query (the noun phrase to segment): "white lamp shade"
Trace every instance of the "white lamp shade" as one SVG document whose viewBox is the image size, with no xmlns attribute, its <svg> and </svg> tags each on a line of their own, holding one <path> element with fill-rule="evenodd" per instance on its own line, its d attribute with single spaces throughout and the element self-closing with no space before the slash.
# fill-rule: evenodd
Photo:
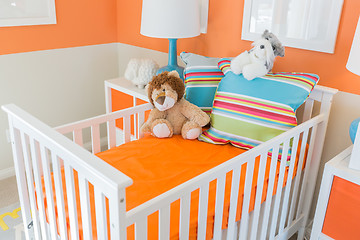
<svg viewBox="0 0 360 240">
<path fill-rule="evenodd" d="M 347 69 L 355 74 L 360 75 L 360 18 L 359 18 L 352 45 L 348 60 L 346 67 Z"/>
<path fill-rule="evenodd" d="M 143 0 L 142 10 L 141 27 L 140 33 L 146 36 L 158 38 L 185 38 L 194 37 L 200 35 L 200 15 L 199 0 Z"/>
</svg>

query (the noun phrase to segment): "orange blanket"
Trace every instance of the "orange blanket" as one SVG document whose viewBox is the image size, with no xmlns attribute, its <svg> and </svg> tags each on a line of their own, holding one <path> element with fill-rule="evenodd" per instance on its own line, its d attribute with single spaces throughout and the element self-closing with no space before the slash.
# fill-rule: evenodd
<svg viewBox="0 0 360 240">
<path fill-rule="evenodd" d="M 97 156 L 133 179 L 134 183 L 126 189 L 126 198 L 127 210 L 132 209 L 147 201 L 228 160 L 244 152 L 244 150 L 229 145 L 215 145 L 198 141 L 183 140 L 181 136 L 177 136 L 167 139 L 160 139 L 149 136 L 143 138 L 97 154 Z M 214 218 L 215 204 L 216 182 L 212 181 L 209 187 L 210 191 L 208 208 L 207 229 L 207 239 L 212 238 L 212 230 Z M 198 190 L 191 194 L 190 227 L 190 239 L 196 239 L 199 194 Z M 171 224 L 170 229 L 171 239 L 178 239 L 179 227 L 179 200 L 171 205 Z M 227 173 L 223 222 L 223 228 L 226 228 L 227 223 L 232 173 Z M 158 214 L 156 213 L 148 217 L 148 239 L 158 239 Z M 250 206 L 249 211 L 252 211 L 254 207 L 259 165 L 259 157 L 255 162 L 255 170 L 252 187 Z M 242 167 L 238 202 L 240 206 L 242 202 L 246 172 L 246 165 Z M 270 164 L 270 158 L 268 158 L 264 183 L 264 188 L 262 196 L 262 201 L 266 199 L 267 183 L 269 178 Z M 95 213 L 93 195 L 93 189 L 90 185 L 90 191 L 92 210 L 93 234 L 96 238 Z M 128 227 L 128 239 L 133 239 L 134 233 L 134 226 Z M 81 222 L 80 218 L 81 214 L 79 209 L 78 213 L 79 219 L 80 237 L 82 238 Z M 236 220 L 239 220 L 241 215 L 241 209 L 238 207 Z M 280 165 L 278 162 L 277 167 L 277 174 L 278 176 Z M 274 194 L 276 190 L 277 176 L 275 182 Z M 77 195 L 77 204 L 81 204 Z M 295 176 L 296 168 L 293 172 Z M 286 171 L 285 180 L 287 175 L 287 169 Z"/>
</svg>

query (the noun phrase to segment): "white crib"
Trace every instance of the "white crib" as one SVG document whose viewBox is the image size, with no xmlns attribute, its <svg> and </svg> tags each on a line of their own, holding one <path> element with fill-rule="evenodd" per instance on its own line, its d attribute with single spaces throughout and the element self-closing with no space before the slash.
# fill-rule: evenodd
<svg viewBox="0 0 360 240">
<path fill-rule="evenodd" d="M 306 101 L 300 125 L 170 190 L 133 209 L 126 211 L 126 203 L 125 188 L 132 184 L 132 179 L 93 155 L 101 150 L 105 138 L 108 148 L 115 148 L 118 136 L 115 120 L 123 118 L 123 143 L 142 137 L 138 129 L 144 121 L 146 111 L 152 108 L 150 103 L 80 121 L 56 128 L 51 128 L 13 104 L 1 107 L 8 114 L 19 194 L 26 239 L 79 239 L 78 213 L 81 212 L 82 239 L 93 239 L 93 227 L 91 221 L 89 194 L 89 183 L 93 184 L 96 213 L 96 227 L 97 239 L 127 239 L 127 227 L 134 225 L 135 239 L 147 239 L 147 216 L 158 211 L 159 228 L 158 233 L 159 239 L 170 239 L 170 204 L 180 199 L 179 239 L 189 239 L 189 226 L 190 196 L 193 191 L 199 190 L 198 222 L 197 227 L 197 239 L 205 239 L 206 231 L 212 231 L 213 239 L 287 239 L 297 232 L 299 239 L 303 239 L 313 195 L 333 96 L 338 90 L 317 86 Z M 228 224 L 225 230 L 221 228 L 223 212 L 225 181 L 225 175 L 232 170 L 232 178 Z M 213 229 L 207 229 L 207 217 L 209 184 L 216 179 L 216 199 Z M 255 159 L 260 156 L 260 162 L 254 210 L 249 213 L 249 207 Z M 244 163 L 247 168 L 242 206 L 237 206 L 240 171 Z M 261 203 L 266 163 L 270 149 L 272 152 L 271 166 L 265 202 Z M 282 154 L 277 183 L 275 179 L 279 149 L 287 153 L 292 145 L 290 166 L 286 166 L 287 158 L 286 154 Z M 82 131 L 90 131 L 91 151 L 86 150 Z M 237 207 L 242 207 L 241 221 L 236 221 L 235 216 Z M 297 170 L 295 174 L 295 159 L 297 150 L 300 151 Z M 76 204 L 75 191 L 80 192 L 80 204 Z M 65 193 L 61 174 L 64 170 L 66 189 Z M 101 137 L 100 130 L 106 128 L 106 138 Z M 131 135 L 131 125 L 135 125 L 135 135 Z M 66 210 L 63 195 L 66 195 L 68 208 Z M 136 122 L 131 121 L 131 116 L 135 116 Z M 74 184 L 78 180 L 78 190 Z M 276 193 L 272 194 L 276 184 Z M 287 178 L 283 179 L 287 170 Z M 70 225 L 69 232 L 66 224 Z M 281 185 L 286 182 L 285 188 Z"/>
</svg>

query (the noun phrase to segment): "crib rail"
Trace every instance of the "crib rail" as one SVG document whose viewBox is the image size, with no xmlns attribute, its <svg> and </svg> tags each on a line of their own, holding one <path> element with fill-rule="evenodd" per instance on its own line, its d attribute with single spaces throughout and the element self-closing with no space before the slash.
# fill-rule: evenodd
<svg viewBox="0 0 360 240">
<path fill-rule="evenodd" d="M 148 220 L 150 216 L 157 213 L 159 225 L 158 233 L 159 239 L 169 239 L 172 225 L 169 224 L 173 211 L 172 206 L 175 202 L 180 201 L 179 216 L 179 236 L 174 236 L 183 239 L 189 239 L 190 233 L 190 211 L 193 203 L 191 199 L 194 192 L 199 191 L 199 198 L 195 202 L 198 206 L 196 234 L 199 239 L 209 238 L 208 232 L 213 239 L 287 239 L 298 231 L 298 239 L 302 239 L 307 221 L 321 155 L 333 95 L 337 90 L 319 87 L 312 93 L 305 105 L 302 124 L 212 169 L 127 212 L 127 226 L 134 226 L 134 234 L 136 239 L 146 239 L 148 230 Z M 211 219 L 207 219 L 209 208 L 210 188 L 211 184 L 216 184 L 215 203 L 215 210 L 213 224 L 208 224 Z M 272 154 L 268 180 L 264 179 L 270 150 Z M 314 101 L 319 101 L 321 104 L 318 116 L 313 117 Z M 228 210 L 227 231 L 221 230 L 224 223 L 223 214 Z M 289 167 L 286 163 L 289 157 L 285 154 L 279 155 L 280 152 L 285 153 L 291 148 Z M 230 187 L 230 196 L 226 202 L 226 187 L 229 183 Z M 243 197 L 239 199 L 239 189 L 243 185 Z M 258 182 L 256 189 L 252 189 L 253 180 Z M 231 174 L 231 179 L 228 183 L 227 174 Z M 255 161 L 259 161 L 258 167 L 255 167 Z M 241 211 L 240 222 L 237 215 Z M 255 198 L 251 200 L 253 190 Z M 252 200 L 253 208 L 249 207 Z M 277 165 L 280 157 L 280 166 Z M 257 180 L 252 176 L 258 176 Z"/>
<path fill-rule="evenodd" d="M 80 235 L 85 239 L 92 239 L 96 233 L 98 239 L 126 239 L 128 232 L 138 240 L 148 239 L 148 229 L 152 227 L 148 220 L 151 215 L 156 214 L 159 228 L 157 232 L 158 239 L 169 239 L 174 231 L 170 221 L 172 214 L 179 214 L 178 235 L 179 239 L 188 239 L 192 232 L 190 219 L 191 211 L 196 203 L 197 210 L 196 233 L 198 239 L 204 239 L 210 235 L 214 239 L 286 239 L 298 231 L 299 239 L 302 239 L 311 204 L 333 95 L 337 91 L 317 86 L 305 105 L 302 124 L 182 184 L 159 196 L 127 212 L 126 207 L 125 188 L 133 183 L 131 179 L 93 155 L 102 150 L 104 146 L 101 130 L 105 127 L 106 149 L 111 148 L 119 144 L 116 123 L 119 118 L 123 120 L 121 143 L 143 137 L 139 130 L 145 118 L 145 112 L 152 108 L 151 104 L 145 104 L 58 127 L 54 130 L 12 104 L 2 107 L 8 113 L 19 192 L 26 237 L 30 239 L 32 233 L 28 229 L 32 222 L 36 239 L 79 239 Z M 319 114 L 314 117 L 314 104 L 318 100 L 321 104 Z M 87 143 L 86 128 L 90 131 L 90 152 L 85 150 Z M 213 221 L 209 217 L 210 205 L 214 206 Z M 71 135 L 70 140 L 63 135 Z M 173 208 L 179 202 L 179 208 Z M 92 228 L 96 220 L 96 229 Z M 79 234 L 80 224 L 83 230 Z M 256 188 L 252 187 L 256 180 Z M 222 231 L 224 225 L 228 228 Z M 82 213 L 78 215 L 78 208 Z"/>
<path fill-rule="evenodd" d="M 232 173 L 229 209 L 229 217 L 227 227 L 227 239 L 235 239 L 236 235 L 240 239 L 272 239 L 276 236 L 280 237 L 287 229 L 287 231 L 304 218 L 304 198 L 300 196 L 305 194 L 304 186 L 310 169 L 318 125 L 324 122 L 324 115 L 320 115 L 303 124 L 279 136 L 208 171 L 129 211 L 126 216 L 128 226 L 135 224 L 135 236 L 139 239 L 143 239 L 147 226 L 146 218 L 155 212 L 159 212 L 159 236 L 167 236 L 163 239 L 168 239 L 170 230 L 168 224 L 161 224 L 170 222 L 170 205 L 180 199 L 180 239 L 189 239 L 189 222 L 191 194 L 196 190 L 200 191 L 198 211 L 198 223 L 197 232 L 198 236 L 205 237 L 208 230 L 207 218 L 208 210 L 209 186 L 212 182 L 216 182 L 215 214 L 212 232 L 214 239 L 222 239 L 222 232 L 224 204 L 224 198 L 226 175 Z M 266 194 L 265 208 L 263 206 L 263 218 L 259 219 L 261 208 L 261 200 L 266 182 L 264 179 L 269 150 L 273 150 L 270 165 L 270 172 Z M 252 179 L 255 171 L 259 171 L 257 182 L 255 205 L 250 222 L 249 206 L 251 194 Z M 290 147 L 292 141 L 292 149 L 290 159 L 290 166 L 285 166 L 288 158 L 286 154 L 282 154 L 279 173 L 276 171 L 279 154 L 279 150 L 286 153 Z M 243 198 L 242 203 L 238 203 L 239 183 L 244 180 Z M 236 213 L 242 208 L 240 226 L 236 222 Z M 246 168 L 246 179 L 239 179 L 243 172 Z M 256 158 L 260 159 L 259 168 L 255 169 Z M 281 191 L 283 182 L 287 183 L 284 192 Z M 295 169 L 295 160 L 296 154 L 299 159 Z M 309 147 L 306 155 L 306 144 L 309 140 Z M 277 191 L 273 200 L 272 191 Z M 305 168 L 302 172 L 302 167 L 306 160 Z M 286 168 L 288 173 L 285 179 Z M 280 217 L 278 222 L 278 213 Z"/>
<path fill-rule="evenodd" d="M 57 127 L 56 130 L 62 134 L 72 133 L 74 142 L 81 146 L 85 145 L 83 141 L 84 130 L 90 127 L 91 131 L 91 148 L 93 154 L 100 152 L 101 146 L 100 125 L 106 123 L 107 133 L 107 150 L 115 146 L 117 142 L 125 143 L 130 141 L 132 137 L 133 138 L 137 139 L 142 137 L 143 135 L 140 131 L 140 127 L 144 122 L 145 116 L 145 112 L 153 108 L 153 106 L 149 103 L 107 114 L 106 114 L 83 120 L 73 123 Z M 116 120 L 121 120 L 122 118 L 123 122 L 122 139 L 115 139 L 120 136 L 116 136 Z M 133 128 L 135 132 L 132 136 L 131 129 L 131 117 L 137 118 L 136 124 Z"/>
<path fill-rule="evenodd" d="M 125 187 L 132 185 L 132 180 L 103 161 L 70 141 L 62 135 L 14 105 L 7 105 L 2 107 L 4 111 L 8 113 L 18 187 L 25 232 L 27 239 L 51 239 L 79 239 L 79 225 L 83 224 L 83 239 L 92 239 L 93 232 L 97 233 L 98 239 L 107 239 L 109 235 L 113 239 L 125 238 L 126 230 L 120 228 L 125 225 L 120 223 L 125 222 Z M 94 195 L 96 216 L 91 216 L 90 195 Z M 92 229 L 91 221 L 97 221 L 97 229 Z M 77 213 L 81 207 L 81 218 Z M 68 212 L 67 218 L 65 208 Z M 108 207 L 109 214 L 106 213 Z M 70 225 L 70 231 L 67 230 Z"/>
</svg>

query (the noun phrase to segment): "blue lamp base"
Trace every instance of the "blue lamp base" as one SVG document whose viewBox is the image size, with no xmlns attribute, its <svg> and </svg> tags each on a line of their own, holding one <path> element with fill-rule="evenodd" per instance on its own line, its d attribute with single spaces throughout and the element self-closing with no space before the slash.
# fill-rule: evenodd
<svg viewBox="0 0 360 240">
<path fill-rule="evenodd" d="M 183 73 L 185 68 L 178 66 L 177 61 L 177 39 L 168 39 L 169 41 L 169 46 L 168 61 L 168 65 L 160 68 L 157 72 L 156 75 L 165 71 L 170 71 L 168 72 L 175 70 L 178 72 L 181 79 L 184 79 Z"/>
<path fill-rule="evenodd" d="M 181 79 L 184 79 L 183 72 L 184 72 L 184 68 L 177 65 L 169 65 L 162 67 L 160 69 L 159 68 L 156 74 L 159 74 L 165 71 L 172 72 L 170 71 L 176 70 L 178 72 Z"/>
<path fill-rule="evenodd" d="M 360 118 L 356 118 L 358 119 L 353 120 L 351 124 L 349 129 L 349 133 L 352 143 L 354 143 L 358 127 L 360 120 Z"/>
</svg>

